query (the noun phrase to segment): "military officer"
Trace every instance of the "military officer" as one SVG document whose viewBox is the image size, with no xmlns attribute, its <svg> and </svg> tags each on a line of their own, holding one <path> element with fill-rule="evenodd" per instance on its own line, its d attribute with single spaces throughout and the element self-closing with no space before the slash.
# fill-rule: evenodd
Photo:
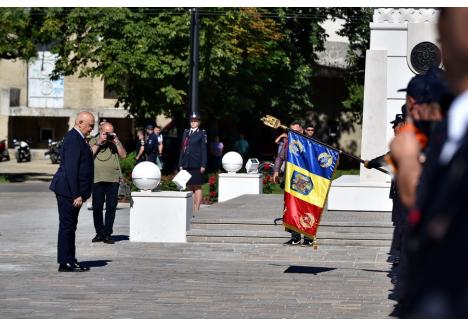
<svg viewBox="0 0 468 326">
<path fill-rule="evenodd" d="M 192 176 L 187 185 L 192 191 L 194 195 L 193 198 L 194 202 L 193 209 L 194 212 L 198 211 L 202 200 L 202 192 L 201 187 L 202 183 L 202 175 L 205 171 L 207 166 L 207 135 L 205 130 L 199 128 L 200 122 L 199 114 L 193 113 L 190 118 L 190 129 L 184 130 L 179 158 L 179 170 L 186 169 Z"/>
</svg>

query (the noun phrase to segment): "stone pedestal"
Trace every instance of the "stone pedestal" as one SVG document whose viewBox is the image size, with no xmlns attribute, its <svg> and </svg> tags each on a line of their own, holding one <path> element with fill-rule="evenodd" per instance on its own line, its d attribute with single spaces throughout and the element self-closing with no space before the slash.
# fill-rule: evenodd
<svg viewBox="0 0 468 326">
<path fill-rule="evenodd" d="M 397 113 L 401 113 L 401 107 L 405 102 L 406 93 L 397 91 L 406 87 L 409 81 L 418 71 L 414 66 L 414 57 L 426 58 L 427 53 L 415 48 L 419 45 L 428 43 L 437 44 L 436 23 L 439 11 L 432 8 L 380 8 L 374 10 L 373 21 L 370 25 L 370 48 L 366 54 L 363 116 L 361 150 L 361 158 L 369 160 L 384 154 L 389 150 L 388 145 L 394 136 L 390 123 Z M 388 197 L 390 182 L 390 177 L 374 169 L 370 170 L 361 165 L 359 176 L 343 176 L 333 182 L 329 193 L 328 210 L 390 211 L 392 207 L 391 202 Z"/>
<path fill-rule="evenodd" d="M 191 219 L 193 215 L 192 210 L 193 205 L 192 192 L 160 191 L 162 192 L 141 191 L 131 193 L 133 204 L 130 210 L 130 241 L 139 242 L 186 242 L 186 234 L 190 227 Z"/>
<path fill-rule="evenodd" d="M 390 182 L 386 183 L 378 182 L 361 182 L 359 175 L 345 175 L 332 182 L 332 188 L 329 193 L 327 205 L 328 205 L 328 210 L 340 210 L 363 211 L 392 211 L 392 201 L 389 197 L 390 186 Z"/>
<path fill-rule="evenodd" d="M 233 173 L 223 173 L 219 174 L 218 189 L 218 202 L 224 202 L 242 195 L 249 194 L 261 194 L 263 191 L 263 187 L 262 180 L 263 182 L 262 174 Z"/>
</svg>

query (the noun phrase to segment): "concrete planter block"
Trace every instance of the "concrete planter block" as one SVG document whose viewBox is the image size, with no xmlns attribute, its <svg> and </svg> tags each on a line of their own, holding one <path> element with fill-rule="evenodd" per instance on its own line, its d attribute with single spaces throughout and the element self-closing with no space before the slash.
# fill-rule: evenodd
<svg viewBox="0 0 468 326">
<path fill-rule="evenodd" d="M 219 178 L 218 187 L 219 191 L 218 198 L 218 202 L 224 202 L 242 195 L 249 194 L 263 194 L 263 181 L 262 174 L 233 173 L 223 173 L 219 174 Z"/>
<path fill-rule="evenodd" d="M 132 192 L 133 205 L 130 209 L 130 241 L 139 242 L 186 242 L 186 233 L 190 229 L 191 219 L 193 215 L 192 210 L 193 203 L 192 192 L 160 191 L 161 192 L 142 191 L 138 192 Z"/>
</svg>

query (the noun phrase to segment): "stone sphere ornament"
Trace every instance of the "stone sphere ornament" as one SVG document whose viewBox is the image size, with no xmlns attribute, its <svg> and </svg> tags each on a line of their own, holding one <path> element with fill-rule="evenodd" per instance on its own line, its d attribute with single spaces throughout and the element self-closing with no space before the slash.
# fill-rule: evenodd
<svg viewBox="0 0 468 326">
<path fill-rule="evenodd" d="M 161 178 L 161 173 L 159 167 L 154 163 L 147 161 L 139 163 L 135 166 L 132 172 L 132 178 L 133 182 L 138 189 L 146 191 L 151 191 L 159 185 Z"/>
<path fill-rule="evenodd" d="M 222 165 L 225 170 L 229 173 L 235 173 L 239 171 L 242 167 L 243 165 L 243 161 L 242 157 L 239 153 L 232 151 L 230 151 L 223 156 L 222 161 Z"/>
</svg>

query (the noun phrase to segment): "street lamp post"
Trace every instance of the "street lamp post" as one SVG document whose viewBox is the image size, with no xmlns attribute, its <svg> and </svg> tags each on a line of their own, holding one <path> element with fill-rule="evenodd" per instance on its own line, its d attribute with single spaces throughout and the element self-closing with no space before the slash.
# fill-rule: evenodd
<svg viewBox="0 0 468 326">
<path fill-rule="evenodd" d="M 199 20 L 197 8 L 191 8 L 191 30 L 190 63 L 190 76 L 189 95 L 190 99 L 189 106 L 189 118 L 195 114 L 199 116 L 198 86 L 199 76 Z"/>
</svg>

